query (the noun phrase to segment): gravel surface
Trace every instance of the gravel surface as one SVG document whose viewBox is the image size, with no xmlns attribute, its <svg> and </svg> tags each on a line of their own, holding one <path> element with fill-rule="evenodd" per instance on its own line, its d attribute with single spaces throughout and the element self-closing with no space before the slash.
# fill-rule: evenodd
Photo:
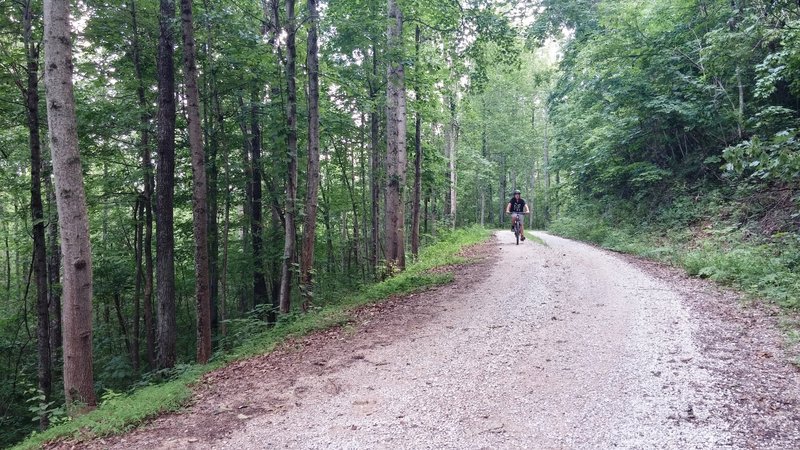
<svg viewBox="0 0 800 450">
<path fill-rule="evenodd" d="M 516 448 L 554 449 L 635 448 L 737 448 L 800 449 L 800 375 L 789 362 L 770 310 L 740 307 L 736 296 L 698 280 L 689 280 L 672 270 L 541 233 L 536 233 L 547 245 L 527 241 L 517 247 L 510 232 L 502 230 L 491 243 L 471 250 L 477 263 L 457 270 L 454 284 L 363 310 L 352 325 L 296 341 L 273 354 L 241 362 L 206 376 L 192 407 L 184 413 L 167 415 L 126 436 L 91 442 L 87 446 L 98 448 Z"/>
</svg>

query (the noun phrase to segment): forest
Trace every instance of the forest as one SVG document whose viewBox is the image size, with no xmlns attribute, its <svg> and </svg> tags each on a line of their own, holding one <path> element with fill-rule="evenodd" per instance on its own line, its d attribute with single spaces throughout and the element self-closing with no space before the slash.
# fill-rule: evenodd
<svg viewBox="0 0 800 450">
<path fill-rule="evenodd" d="M 531 207 L 530 226 L 684 266 L 689 273 L 731 284 L 792 309 L 800 295 L 800 140 L 800 2 L 785 0 L 342 0 L 338 1 L 124 0 L 11 0 L 0 4 L 0 265 L 0 444 L 7 446 L 130 392 L 178 377 L 193 365 L 218 360 L 259 333 L 316 312 L 349 294 L 403 272 L 425 248 L 468 226 L 508 227 L 504 209 L 512 191 L 519 188 Z"/>
</svg>

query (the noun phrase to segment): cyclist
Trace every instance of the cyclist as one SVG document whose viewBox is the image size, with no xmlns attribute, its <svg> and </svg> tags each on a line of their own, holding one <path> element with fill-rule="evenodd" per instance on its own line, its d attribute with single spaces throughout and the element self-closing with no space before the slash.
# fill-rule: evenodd
<svg viewBox="0 0 800 450">
<path fill-rule="evenodd" d="M 529 209 L 525 201 L 521 197 L 521 192 L 518 190 L 514 190 L 513 195 L 506 208 L 506 214 L 511 214 L 512 218 L 512 232 L 516 221 L 519 221 L 521 240 L 523 241 L 526 239 L 524 233 L 524 218 L 523 214 L 529 214 Z"/>
</svg>

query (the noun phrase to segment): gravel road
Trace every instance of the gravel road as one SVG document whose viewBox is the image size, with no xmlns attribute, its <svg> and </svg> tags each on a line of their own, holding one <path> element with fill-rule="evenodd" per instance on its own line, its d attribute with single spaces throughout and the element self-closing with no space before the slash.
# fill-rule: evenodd
<svg viewBox="0 0 800 450">
<path fill-rule="evenodd" d="M 500 231 L 488 248 L 485 260 L 452 285 L 368 311 L 355 325 L 303 341 L 271 357 L 243 363 L 209 377 L 190 411 L 162 418 L 132 435 L 93 443 L 98 448 L 205 448 L 226 449 L 289 448 L 503 448 L 561 449 L 652 448 L 745 448 L 800 449 L 800 377 L 789 361 L 769 311 L 741 307 L 735 297 L 700 281 L 686 279 L 672 271 L 542 233 L 535 233 L 545 244 L 527 241 L 517 247 L 510 232 Z"/>
</svg>

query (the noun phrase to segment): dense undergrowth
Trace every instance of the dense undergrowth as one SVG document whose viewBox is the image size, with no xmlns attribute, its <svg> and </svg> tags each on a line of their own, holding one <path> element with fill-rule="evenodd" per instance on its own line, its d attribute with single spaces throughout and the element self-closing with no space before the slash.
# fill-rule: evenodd
<svg viewBox="0 0 800 450">
<path fill-rule="evenodd" d="M 609 249 L 650 258 L 684 268 L 688 274 L 713 280 L 741 290 L 755 297 L 766 299 L 786 308 L 795 309 L 800 308 L 800 235 L 797 230 L 797 208 L 790 197 L 788 202 L 776 202 L 772 193 L 764 192 L 747 195 L 726 196 L 719 190 L 701 195 L 684 196 L 658 208 L 654 214 L 645 215 L 630 205 L 605 208 L 596 203 L 570 207 L 550 225 L 551 231 L 563 236 L 591 242 Z"/>
<path fill-rule="evenodd" d="M 434 268 L 469 262 L 457 254 L 462 248 L 484 241 L 489 237 L 490 231 L 479 226 L 457 230 L 438 236 L 436 243 L 422 249 L 419 258 L 404 271 L 379 283 L 365 285 L 354 291 L 333 288 L 331 292 L 321 292 L 315 308 L 311 313 L 296 312 L 282 317 L 277 325 L 270 327 L 261 319 L 241 319 L 229 322 L 229 334 L 220 341 L 222 347 L 231 350 L 216 353 L 211 363 L 204 365 L 187 364 L 178 366 L 169 372 L 145 378 L 150 381 L 126 393 L 106 392 L 96 410 L 32 436 L 13 448 L 18 449 L 36 448 L 49 441 L 69 437 L 80 440 L 120 433 L 134 428 L 143 422 L 164 412 L 178 410 L 192 397 L 191 385 L 205 374 L 234 361 L 272 351 L 280 343 L 288 339 L 349 322 L 356 308 L 383 300 L 395 295 L 407 294 L 452 281 L 453 273 L 430 271 Z M 162 378 L 161 382 L 153 381 Z"/>
</svg>

